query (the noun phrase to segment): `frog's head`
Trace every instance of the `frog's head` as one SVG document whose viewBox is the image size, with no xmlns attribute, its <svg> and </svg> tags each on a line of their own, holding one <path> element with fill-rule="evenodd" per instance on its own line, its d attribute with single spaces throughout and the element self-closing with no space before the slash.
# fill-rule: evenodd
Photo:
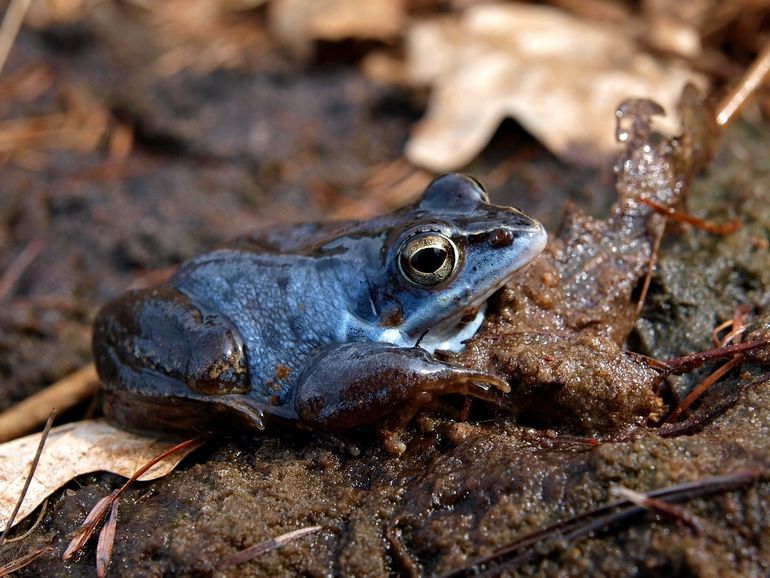
<svg viewBox="0 0 770 578">
<path fill-rule="evenodd" d="M 402 211 L 404 226 L 392 235 L 385 246 L 388 276 L 391 282 L 382 311 L 391 311 L 390 323 L 415 340 L 426 332 L 450 335 L 459 321 L 476 310 L 518 270 L 538 256 L 545 246 L 547 235 L 542 225 L 517 209 L 490 204 L 485 190 L 475 179 L 459 174 L 447 174 L 433 181 L 418 202 Z"/>
</svg>

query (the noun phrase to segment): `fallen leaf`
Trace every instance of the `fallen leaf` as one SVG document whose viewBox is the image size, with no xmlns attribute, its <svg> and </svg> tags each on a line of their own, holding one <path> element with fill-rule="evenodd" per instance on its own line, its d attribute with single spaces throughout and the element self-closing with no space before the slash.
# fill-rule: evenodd
<svg viewBox="0 0 770 578">
<path fill-rule="evenodd" d="M 267 34 L 256 19 L 244 13 L 255 9 L 268 0 L 166 0 L 158 2 L 140 0 L 147 12 L 150 25 L 154 28 L 161 53 L 151 65 L 152 73 L 164 79 L 186 69 L 196 75 L 206 75 L 217 69 L 233 69 L 242 65 L 264 49 L 267 43 Z"/>
<path fill-rule="evenodd" d="M 97 573 L 101 576 L 101 572 L 106 572 L 106 566 L 109 562 L 117 513 L 117 502 L 128 487 L 159 463 L 166 459 L 171 455 L 182 453 L 187 449 L 198 447 L 203 443 L 199 438 L 193 438 L 184 441 L 157 455 L 135 471 L 123 485 L 98 501 L 88 514 L 85 519 L 73 535 L 62 557 L 64 561 L 68 561 L 81 550 L 93 535 L 96 529 L 103 519 L 108 509 L 112 510 L 110 519 L 99 535 L 99 544 L 97 548 Z M 108 540 L 110 553 L 106 553 L 107 544 L 103 540 Z M 110 539 L 110 527 L 112 527 L 113 535 Z"/>
<path fill-rule="evenodd" d="M 306 58 L 312 54 L 313 41 L 318 40 L 337 41 L 350 38 L 383 40 L 399 36 L 403 30 L 405 15 L 402 0 L 273 0 L 270 4 L 270 28 L 273 34 L 287 46 L 297 57 Z"/>
<path fill-rule="evenodd" d="M 495 4 L 470 7 L 461 18 L 447 17 L 416 23 L 408 34 L 408 68 L 413 84 L 433 86 L 427 115 L 416 127 L 407 145 L 406 154 L 410 161 L 436 172 L 455 170 L 470 162 L 486 144 L 504 118 L 513 117 L 554 153 L 571 161 L 589 164 L 599 164 L 617 151 L 614 112 L 620 102 L 632 97 L 651 98 L 661 103 L 668 112 L 668 127 L 674 130 L 678 127 L 675 104 L 683 86 L 689 81 L 701 87 L 706 85 L 705 78 L 674 62 L 657 59 L 641 50 L 622 27 L 612 27 L 583 20 L 552 7 L 518 4 Z"/>
<path fill-rule="evenodd" d="M 678 55 L 688 58 L 696 58 L 702 53 L 701 33 L 704 23 L 711 19 L 720 20 L 714 15 L 715 4 L 714 0 L 691 0 L 687 2 L 670 2 L 670 0 L 646 0 L 643 9 L 646 25 L 641 30 L 646 42 L 656 50 Z"/>
<path fill-rule="evenodd" d="M 151 437 L 128 432 L 113 426 L 102 420 L 89 420 L 62 425 L 51 430 L 27 494 L 14 523 L 18 522 L 28 515 L 49 495 L 77 476 L 99 471 L 108 471 L 128 478 L 149 460 L 177 444 L 180 439 Z M 30 464 L 37 448 L 40 434 L 35 434 L 0 444 L 0 530 L 5 524 L 13 510 L 28 473 Z M 184 457 L 195 449 L 197 444 L 177 453 L 158 463 L 140 477 L 141 482 L 163 477 L 172 471 Z"/>
</svg>

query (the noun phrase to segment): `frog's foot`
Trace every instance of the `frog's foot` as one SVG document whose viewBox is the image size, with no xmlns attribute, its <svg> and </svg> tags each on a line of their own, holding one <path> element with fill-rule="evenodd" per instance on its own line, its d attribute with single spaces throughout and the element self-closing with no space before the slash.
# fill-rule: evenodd
<svg viewBox="0 0 770 578">
<path fill-rule="evenodd" d="M 344 344 L 323 350 L 308 362 L 299 379 L 294 404 L 298 416 L 304 423 L 323 431 L 341 431 L 378 422 L 387 416 L 399 416 L 402 423 L 411 418 L 418 409 L 430 401 L 434 395 L 453 394 L 469 395 L 500 404 L 501 394 L 510 391 L 508 384 L 495 376 L 438 361 L 427 352 L 418 348 L 400 348 L 392 345 L 374 342 Z"/>
<path fill-rule="evenodd" d="M 134 377 L 147 385 L 143 391 L 106 387 L 103 394 L 103 410 L 106 417 L 112 422 L 126 429 L 143 433 L 151 432 L 164 433 L 169 431 L 199 434 L 205 434 L 226 431 L 227 433 L 265 429 L 264 420 L 267 407 L 251 402 L 243 395 L 205 395 L 190 391 L 183 383 L 159 375 L 149 376 L 145 374 Z M 132 371 L 126 369 L 124 377 Z"/>
</svg>

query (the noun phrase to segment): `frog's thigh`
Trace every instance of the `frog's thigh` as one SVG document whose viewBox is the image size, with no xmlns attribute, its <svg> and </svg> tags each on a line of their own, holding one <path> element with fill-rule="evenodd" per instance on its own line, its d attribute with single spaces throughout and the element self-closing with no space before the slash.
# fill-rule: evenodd
<svg viewBox="0 0 770 578">
<path fill-rule="evenodd" d="M 202 311 L 186 296 L 171 288 L 161 288 L 128 292 L 102 309 L 96 319 L 94 329 L 94 349 L 98 372 L 107 385 L 117 385 L 130 388 L 133 384 L 113 384 L 123 375 L 134 375 L 120 370 L 126 366 L 140 373 L 149 370 L 183 382 L 194 391 L 206 394 L 222 394 L 248 391 L 247 372 L 242 339 L 230 322 L 219 314 Z"/>
<path fill-rule="evenodd" d="M 430 399 L 430 393 L 469 393 L 474 383 L 490 381 L 490 376 L 438 361 L 427 352 L 418 348 L 403 348 L 376 342 L 346 344 L 324 350 L 308 362 L 299 379 L 295 400 L 295 409 L 300 419 L 311 426 L 330 431 L 340 431 L 369 424 L 380 420 L 385 416 L 410 404 L 420 404 Z"/>
</svg>

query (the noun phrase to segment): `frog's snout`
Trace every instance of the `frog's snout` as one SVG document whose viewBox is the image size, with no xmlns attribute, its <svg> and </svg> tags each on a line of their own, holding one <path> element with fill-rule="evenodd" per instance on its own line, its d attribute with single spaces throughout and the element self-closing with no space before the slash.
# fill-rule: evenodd
<svg viewBox="0 0 770 578">
<path fill-rule="evenodd" d="M 547 242 L 548 236 L 544 226 L 540 223 L 536 222 L 536 227 L 529 233 L 530 237 L 530 241 L 529 241 L 532 251 L 532 258 L 533 258 L 540 254 L 545 248 Z"/>
<path fill-rule="evenodd" d="M 489 240 L 490 246 L 494 249 L 503 249 L 514 246 L 512 250 L 520 252 L 520 260 L 526 262 L 533 259 L 543 251 L 546 245 L 547 239 L 547 233 L 544 227 L 538 222 L 533 220 L 525 227 L 500 227 L 493 230 L 489 233 Z"/>
</svg>

